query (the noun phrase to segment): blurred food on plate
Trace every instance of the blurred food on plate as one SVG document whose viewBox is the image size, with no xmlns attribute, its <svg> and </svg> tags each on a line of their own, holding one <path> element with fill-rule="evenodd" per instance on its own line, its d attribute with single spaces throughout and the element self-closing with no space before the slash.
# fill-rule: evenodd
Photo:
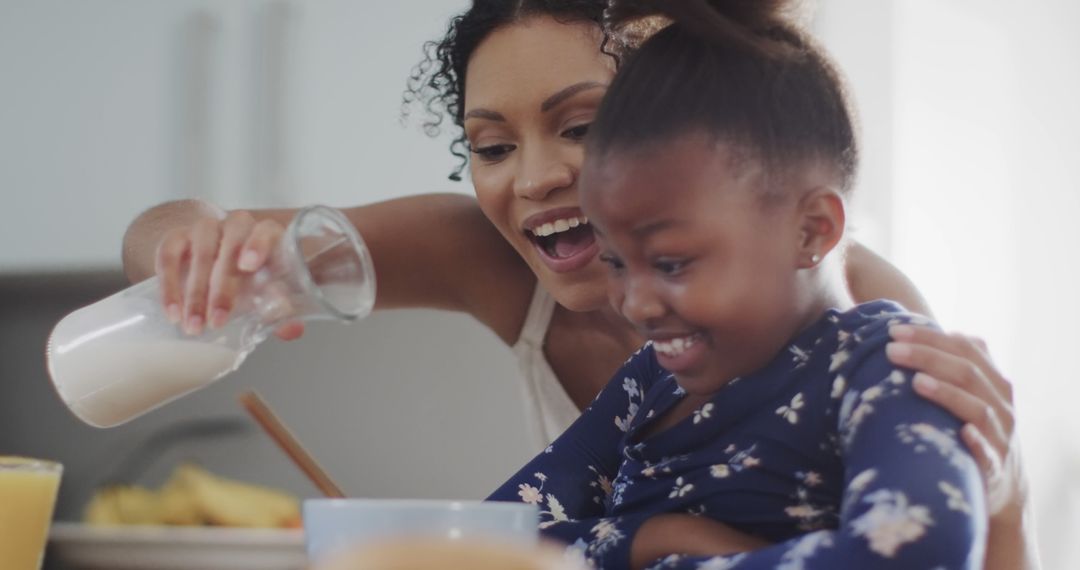
<svg viewBox="0 0 1080 570">
<path fill-rule="evenodd" d="M 98 489 L 84 512 L 84 521 L 93 525 L 160 525 L 215 526 L 258 528 L 297 528 L 301 526 L 300 503 L 297 497 L 283 491 L 230 479 L 216 475 L 196 465 L 184 464 L 178 466 L 159 491 L 136 485 L 112 485 Z"/>
</svg>

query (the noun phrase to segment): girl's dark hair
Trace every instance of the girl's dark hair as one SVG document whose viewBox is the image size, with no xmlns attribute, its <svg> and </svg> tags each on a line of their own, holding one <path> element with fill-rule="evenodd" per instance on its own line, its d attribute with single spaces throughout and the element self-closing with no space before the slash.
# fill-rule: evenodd
<svg viewBox="0 0 1080 570">
<path fill-rule="evenodd" d="M 412 70 L 402 102 L 402 117 L 407 117 L 413 105 L 419 103 L 425 114 L 423 127 L 428 136 L 437 136 L 441 131 L 446 116 L 450 116 L 458 134 L 450 144 L 451 153 L 461 160 L 449 178 L 458 181 L 468 162 L 468 149 L 463 129 L 465 79 L 468 63 L 476 47 L 493 31 L 507 24 L 536 16 L 550 16 L 562 22 L 589 21 L 601 27 L 607 2 L 603 0 L 474 0 L 472 7 L 451 20 L 446 35 L 440 40 L 426 43 L 424 47 L 425 58 Z M 598 45 L 599 50 L 605 49 L 606 45 Z"/>
<path fill-rule="evenodd" d="M 811 159 L 836 166 L 840 191 L 850 191 L 857 164 L 857 148 L 852 118 L 842 82 L 826 54 L 783 13 L 788 2 L 769 0 L 613 0 L 606 16 L 606 26 L 614 33 L 644 17 L 667 17 L 673 23 L 650 37 L 624 61 L 604 99 L 587 139 L 587 156 L 594 159 L 616 150 L 632 150 L 695 132 L 735 146 L 739 153 L 760 161 L 767 173 L 782 173 Z"/>
</svg>

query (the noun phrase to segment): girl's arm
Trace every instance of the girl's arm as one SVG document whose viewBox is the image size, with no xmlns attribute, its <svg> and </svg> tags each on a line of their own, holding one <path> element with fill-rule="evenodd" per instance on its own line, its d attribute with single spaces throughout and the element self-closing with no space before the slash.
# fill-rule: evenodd
<svg viewBox="0 0 1080 570">
<path fill-rule="evenodd" d="M 948 334 L 926 327 L 892 327 L 890 334 L 895 342 L 887 354 L 893 363 L 915 369 L 935 382 L 915 384 L 916 391 L 923 397 L 943 407 L 965 423 L 962 437 L 982 471 L 990 520 L 986 570 L 1038 570 L 1041 566 L 1037 552 L 1027 479 L 1016 436 L 1012 386 L 995 366 L 984 341 L 962 334 Z"/>
<path fill-rule="evenodd" d="M 648 389 L 666 374 L 659 366 L 652 350 L 647 347 L 638 351 L 616 371 L 611 380 L 577 420 L 546 449 L 523 467 L 489 496 L 488 500 L 522 502 L 539 505 L 542 510 L 541 529 L 553 528 L 561 524 L 602 515 L 605 511 L 605 502 L 610 496 L 621 461 L 621 444 L 627 428 L 640 406 Z"/>
<path fill-rule="evenodd" d="M 646 348 L 638 352 L 621 368 L 579 419 L 547 449 L 520 470 L 490 496 L 488 500 L 521 501 L 535 504 L 541 509 L 541 531 L 545 536 L 570 545 L 602 568 L 630 568 L 631 542 L 637 527 L 650 521 L 651 515 L 606 516 L 608 502 L 617 501 L 621 486 L 617 476 L 622 459 L 621 447 L 625 432 L 653 383 L 668 376 L 659 366 L 651 349 Z M 725 535 L 745 549 L 764 544 L 718 523 L 714 523 L 727 531 Z"/>
<path fill-rule="evenodd" d="M 376 308 L 425 307 L 469 312 L 508 343 L 515 343 L 536 280 L 529 269 L 482 213 L 473 197 L 455 194 L 432 194 L 408 197 L 342 210 L 362 236 L 372 255 L 378 280 Z M 133 221 L 124 236 L 123 255 L 125 273 L 133 283 L 158 273 L 162 281 L 165 306 L 176 305 L 181 311 L 180 319 L 185 323 L 198 316 L 200 327 L 213 321 L 216 309 L 228 313 L 237 286 L 263 264 L 297 210 L 287 209 L 226 212 L 203 201 L 186 200 L 163 204 L 146 211 Z M 244 253 L 250 250 L 256 255 L 251 265 L 242 267 Z"/>
<path fill-rule="evenodd" d="M 712 557 L 697 550 L 683 553 L 681 540 L 669 551 L 672 555 L 654 562 L 649 568 L 697 568 L 702 564 L 743 569 L 798 567 L 806 570 L 832 568 L 982 568 L 986 536 L 986 507 L 977 464 L 958 438 L 962 423 L 942 409 L 916 395 L 911 386 L 913 373 L 890 365 L 884 351 L 889 336 L 883 322 L 878 331 L 861 331 L 849 367 L 838 371 L 847 381 L 839 421 L 839 444 L 845 466 L 844 491 L 838 529 L 818 531 L 754 551 L 735 554 L 739 545 L 722 533 L 711 534 Z M 654 540 L 654 532 L 672 534 L 667 525 L 642 525 L 636 540 Z M 691 517 L 680 515 L 669 524 L 688 525 Z"/>
</svg>

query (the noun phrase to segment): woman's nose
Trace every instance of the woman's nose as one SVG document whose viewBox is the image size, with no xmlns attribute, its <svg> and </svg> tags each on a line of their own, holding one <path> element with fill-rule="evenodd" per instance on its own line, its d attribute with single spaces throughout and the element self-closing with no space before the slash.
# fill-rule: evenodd
<svg viewBox="0 0 1080 570">
<path fill-rule="evenodd" d="M 568 187 L 573 184 L 575 169 L 557 152 L 552 149 L 534 147 L 530 149 L 522 149 L 520 167 L 515 176 L 513 189 L 516 196 L 525 199 L 537 201 L 542 201 L 552 192 L 559 189 Z"/>
</svg>

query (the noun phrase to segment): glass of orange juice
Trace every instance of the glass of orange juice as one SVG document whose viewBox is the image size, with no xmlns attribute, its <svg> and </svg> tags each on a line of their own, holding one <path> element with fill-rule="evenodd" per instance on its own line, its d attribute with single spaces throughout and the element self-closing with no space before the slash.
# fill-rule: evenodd
<svg viewBox="0 0 1080 570">
<path fill-rule="evenodd" d="M 0 455 L 0 568 L 7 570 L 36 570 L 40 568 L 63 467 L 58 463 L 28 458 Z"/>
</svg>

